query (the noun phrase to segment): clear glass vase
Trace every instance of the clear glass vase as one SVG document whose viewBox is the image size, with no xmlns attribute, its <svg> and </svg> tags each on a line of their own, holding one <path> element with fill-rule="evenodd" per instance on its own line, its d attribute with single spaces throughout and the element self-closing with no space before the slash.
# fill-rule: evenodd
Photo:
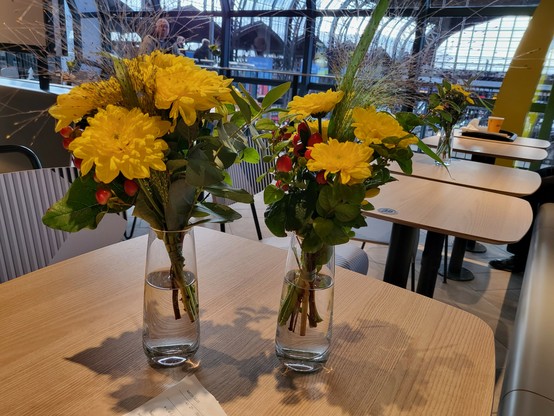
<svg viewBox="0 0 554 416">
<path fill-rule="evenodd" d="M 329 357 L 332 333 L 335 263 L 335 254 L 333 246 L 325 246 L 315 253 L 306 253 L 301 248 L 301 239 L 293 233 L 288 254 L 279 311 L 276 334 L 276 354 L 285 366 L 295 371 L 306 372 L 316 371 L 322 368 Z"/>
<path fill-rule="evenodd" d="M 143 329 L 143 348 L 150 364 L 157 366 L 176 366 L 184 364 L 198 350 L 200 329 L 197 273 L 194 234 L 192 229 L 184 231 L 160 231 L 151 229 L 148 238 L 144 292 Z"/>
<path fill-rule="evenodd" d="M 445 165 L 447 166 L 451 164 L 452 145 L 453 139 L 453 129 L 441 129 L 438 143 L 436 153 Z M 437 162 L 434 162 L 438 165 L 441 165 Z"/>
</svg>

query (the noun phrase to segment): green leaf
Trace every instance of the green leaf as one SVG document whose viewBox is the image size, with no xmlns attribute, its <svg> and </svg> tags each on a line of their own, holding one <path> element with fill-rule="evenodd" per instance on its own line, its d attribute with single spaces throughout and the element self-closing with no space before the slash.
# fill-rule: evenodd
<svg viewBox="0 0 554 416">
<path fill-rule="evenodd" d="M 247 192 L 247 191 L 229 186 L 223 182 L 222 183 L 210 186 L 203 188 L 208 192 L 215 196 L 224 198 L 232 200 L 236 202 L 247 203 L 252 203 L 253 199 L 252 195 Z"/>
<path fill-rule="evenodd" d="M 289 89 L 291 84 L 290 82 L 286 82 L 270 89 L 266 95 L 263 99 L 262 103 L 262 107 L 264 110 L 268 108 L 282 97 Z"/>
<path fill-rule="evenodd" d="M 412 164 L 412 160 L 410 159 L 397 159 L 396 161 L 401 169 L 405 174 L 411 175 L 413 170 Z"/>
<path fill-rule="evenodd" d="M 435 161 L 439 163 L 444 166 L 448 171 L 448 168 L 444 163 L 440 157 L 433 152 L 433 150 L 428 147 L 423 141 L 419 140 L 418 139 L 417 147 L 424 153 L 429 156 Z"/>
<path fill-rule="evenodd" d="M 323 248 L 323 241 L 316 232 L 309 232 L 305 237 L 302 243 L 302 250 L 307 253 L 316 253 Z"/>
<path fill-rule="evenodd" d="M 234 221 L 239 219 L 243 217 L 237 212 L 230 207 L 226 205 L 208 202 L 204 202 L 197 205 L 196 208 L 196 212 L 200 212 L 205 214 L 209 214 L 209 219 L 205 219 L 201 222 L 218 223 L 225 223 Z"/>
<path fill-rule="evenodd" d="M 269 184 L 264 190 L 264 202 L 267 206 L 268 205 L 272 204 L 280 200 L 284 197 L 285 193 L 282 189 L 279 188 L 272 184 Z"/>
<path fill-rule="evenodd" d="M 262 110 L 259 104 L 255 98 L 251 96 L 251 95 L 241 83 L 239 83 L 239 89 L 243 95 L 247 100 L 252 108 L 253 109 L 254 109 L 256 113 L 258 113 Z"/>
<path fill-rule="evenodd" d="M 230 149 L 224 146 L 220 148 L 217 154 L 217 158 L 221 161 L 224 169 L 228 168 L 234 164 L 237 160 L 237 153 Z"/>
<path fill-rule="evenodd" d="M 344 222 L 353 221 L 360 213 L 360 209 L 358 205 L 348 204 L 344 203 L 336 206 L 335 211 L 335 216 L 338 221 Z"/>
<path fill-rule="evenodd" d="M 336 201 L 332 186 L 326 186 L 321 189 L 317 201 L 317 208 L 318 214 L 324 217 L 328 216 L 332 212 L 338 201 Z"/>
<path fill-rule="evenodd" d="M 260 156 L 257 150 L 251 147 L 246 147 L 241 153 L 241 159 L 246 162 L 249 163 L 255 164 L 259 163 L 260 159 Z"/>
<path fill-rule="evenodd" d="M 287 236 L 285 229 L 286 209 L 286 203 L 283 203 L 284 199 L 275 202 L 268 206 L 264 214 L 265 223 L 268 228 L 274 235 L 279 237 L 283 237 Z"/>
<path fill-rule="evenodd" d="M 415 127 L 420 126 L 425 124 L 424 120 L 416 114 L 412 112 L 400 112 L 395 115 L 397 120 L 402 127 L 406 132 L 412 132 Z"/>
<path fill-rule="evenodd" d="M 320 237 L 320 238 L 324 239 L 333 232 L 334 224 L 332 220 L 323 218 L 324 217 L 319 217 L 314 220 L 313 225 L 315 231 Z"/>
<path fill-rule="evenodd" d="M 239 108 L 241 113 L 243 116 L 246 123 L 250 123 L 252 115 L 251 112 L 250 106 L 247 101 L 246 101 L 233 89 L 231 89 L 230 92 L 235 102 Z"/>
<path fill-rule="evenodd" d="M 179 179 L 172 182 L 169 187 L 168 196 L 169 194 L 168 202 L 165 208 L 165 218 L 167 230 L 183 230 L 189 223 L 190 218 L 196 202 L 197 192 L 196 187 L 192 185 L 185 179 Z"/>
<path fill-rule="evenodd" d="M 256 129 L 261 130 L 267 130 L 274 131 L 278 129 L 278 127 L 275 123 L 275 122 L 271 120 L 266 118 L 263 118 L 258 120 L 255 124 Z"/>
<path fill-rule="evenodd" d="M 223 181 L 224 177 L 222 172 L 213 162 L 209 160 L 205 153 L 200 148 L 194 148 L 189 154 L 189 160 L 186 177 L 187 182 L 191 185 L 198 187 L 206 187 Z"/>
<path fill-rule="evenodd" d="M 42 219 L 42 222 L 49 227 L 69 232 L 75 232 L 85 228 L 95 229 L 103 216 L 108 210 L 106 206 L 99 205 L 96 200 L 95 193 L 98 185 L 93 179 L 91 174 L 85 177 L 81 177 L 75 180 L 64 196 L 47 210 Z"/>
</svg>

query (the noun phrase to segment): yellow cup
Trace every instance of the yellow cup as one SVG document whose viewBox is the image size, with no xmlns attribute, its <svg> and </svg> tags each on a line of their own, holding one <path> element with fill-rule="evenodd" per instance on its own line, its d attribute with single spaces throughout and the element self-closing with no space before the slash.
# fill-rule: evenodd
<svg viewBox="0 0 554 416">
<path fill-rule="evenodd" d="M 497 133 L 499 133 L 503 123 L 504 119 L 503 117 L 489 116 L 488 121 L 488 132 Z"/>
</svg>

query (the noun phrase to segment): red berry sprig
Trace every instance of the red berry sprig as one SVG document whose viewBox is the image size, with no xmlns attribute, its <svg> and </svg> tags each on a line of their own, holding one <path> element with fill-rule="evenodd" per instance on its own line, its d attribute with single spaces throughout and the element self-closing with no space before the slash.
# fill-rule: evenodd
<svg viewBox="0 0 554 416">
<path fill-rule="evenodd" d="M 95 194 L 96 200 L 100 205 L 106 205 L 111 197 L 111 195 L 112 195 L 110 190 L 105 188 L 98 188 Z"/>
</svg>

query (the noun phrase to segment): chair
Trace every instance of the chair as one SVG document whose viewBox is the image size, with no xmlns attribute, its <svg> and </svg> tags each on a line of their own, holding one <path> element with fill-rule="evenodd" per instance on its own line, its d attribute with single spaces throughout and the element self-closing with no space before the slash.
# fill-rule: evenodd
<svg viewBox="0 0 554 416">
<path fill-rule="evenodd" d="M 384 245 L 389 245 L 391 237 L 393 223 L 375 218 L 367 217 L 366 219 L 366 227 L 354 229 L 355 235 L 352 240 L 362 242 L 362 248 L 364 248 L 366 243 L 370 243 Z M 416 239 L 413 246 L 412 251 L 411 263 L 410 267 L 411 271 L 411 290 L 415 292 L 415 260 L 417 253 L 418 243 L 418 239 Z"/>
<path fill-rule="evenodd" d="M 0 282 L 4 282 L 48 265 L 122 240 L 127 221 L 115 214 L 106 215 L 96 230 L 83 230 L 77 233 L 69 233 L 49 228 L 42 223 L 42 217 L 47 208 L 63 196 L 78 173 L 76 168 L 46 168 L 0 174 Z"/>
<path fill-rule="evenodd" d="M 30 149 L 21 145 L 14 145 L 10 144 L 8 145 L 0 145 L 0 173 L 5 173 L 25 170 L 42 168 L 41 162 L 36 154 Z"/>
</svg>

